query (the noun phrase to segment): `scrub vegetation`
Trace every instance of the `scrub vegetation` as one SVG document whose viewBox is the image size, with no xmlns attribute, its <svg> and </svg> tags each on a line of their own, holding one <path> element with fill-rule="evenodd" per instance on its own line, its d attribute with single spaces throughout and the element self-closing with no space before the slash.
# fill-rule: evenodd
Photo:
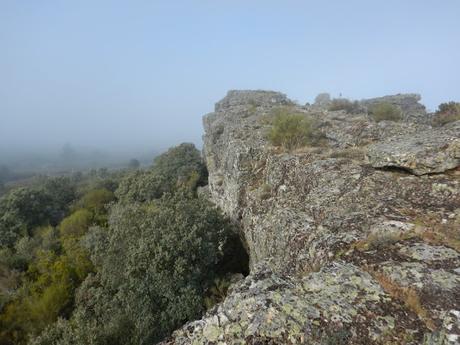
<svg viewBox="0 0 460 345">
<path fill-rule="evenodd" d="M 132 169 L 111 173 L 104 170 L 66 177 L 40 178 L 29 186 L 12 189 L 0 199 L 0 344 L 80 344 L 151 344 L 164 338 L 173 330 L 187 321 L 198 317 L 210 306 L 222 299 L 234 274 L 247 272 L 247 255 L 231 225 L 215 207 L 206 200 L 197 196 L 197 187 L 207 184 L 207 173 L 198 150 L 191 144 L 182 144 L 157 157 L 152 167 L 145 170 Z"/>
<path fill-rule="evenodd" d="M 441 103 L 438 108 L 433 119 L 433 125 L 438 126 L 442 126 L 448 123 L 454 122 L 460 120 L 460 103 L 456 102 L 450 102 L 446 103 Z"/>
<path fill-rule="evenodd" d="M 294 111 L 289 107 L 282 107 L 275 109 L 272 115 L 273 116 L 272 125 L 268 133 L 268 138 L 272 145 L 281 147 L 287 150 L 292 150 L 306 146 L 314 146 L 318 145 L 320 138 L 320 133 L 317 129 L 317 125 L 315 120 L 305 114 Z"/>
</svg>

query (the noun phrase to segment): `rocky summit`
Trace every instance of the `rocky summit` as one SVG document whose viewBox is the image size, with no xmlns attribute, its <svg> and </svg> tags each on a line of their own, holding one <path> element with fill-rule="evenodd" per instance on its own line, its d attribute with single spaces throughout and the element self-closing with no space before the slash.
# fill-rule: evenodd
<svg viewBox="0 0 460 345">
<path fill-rule="evenodd" d="M 175 332 L 164 344 L 460 344 L 460 121 L 434 128 L 419 95 L 398 95 L 360 101 L 355 112 L 331 111 L 324 104 L 298 105 L 281 93 L 265 91 L 230 91 L 224 99 L 217 103 L 214 112 L 204 117 L 204 155 L 209 173 L 208 195 L 237 225 L 250 258 L 250 274 L 232 285 L 224 301 L 211 308 L 200 320 L 190 322 Z M 266 136 L 272 125 L 273 112 L 280 107 L 315 120 L 321 144 L 288 150 L 273 146 Z M 398 107 L 403 114 L 398 121 L 374 121 L 367 110 L 371 105 L 383 101 Z"/>
</svg>

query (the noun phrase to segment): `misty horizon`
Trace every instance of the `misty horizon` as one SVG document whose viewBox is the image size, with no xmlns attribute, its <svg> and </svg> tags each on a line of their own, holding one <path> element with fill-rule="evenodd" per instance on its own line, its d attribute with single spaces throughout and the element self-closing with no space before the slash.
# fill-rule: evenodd
<svg viewBox="0 0 460 345">
<path fill-rule="evenodd" d="M 458 1 L 416 3 L 392 1 L 373 3 L 355 0 L 344 4 L 338 1 L 312 5 L 307 3 L 263 1 L 223 3 L 216 7 L 213 2 L 181 3 L 136 2 L 130 5 L 111 1 L 67 3 L 58 1 L 22 2 L 6 0 L 0 6 L 0 40 L 3 52 L 0 56 L 0 153 L 59 151 L 66 142 L 76 147 L 113 153 L 159 151 L 182 142 L 191 142 L 201 148 L 202 116 L 212 111 L 215 103 L 231 89 L 261 89 L 279 91 L 302 104 L 313 101 L 317 94 L 323 92 L 358 100 L 391 94 L 412 92 L 421 94 L 423 103 L 433 112 L 439 103 L 460 99 L 460 73 L 458 69 L 460 51 L 455 43 L 460 35 L 460 29 L 456 16 L 460 9 Z"/>
</svg>

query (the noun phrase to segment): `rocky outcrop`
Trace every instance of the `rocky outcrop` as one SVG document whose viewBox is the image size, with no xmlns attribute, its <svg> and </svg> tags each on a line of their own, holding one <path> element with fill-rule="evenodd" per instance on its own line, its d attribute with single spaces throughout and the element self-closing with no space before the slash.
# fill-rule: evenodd
<svg viewBox="0 0 460 345">
<path fill-rule="evenodd" d="M 421 97 L 419 94 L 398 94 L 396 95 L 386 96 L 382 97 L 374 98 L 361 101 L 361 103 L 367 107 L 380 103 L 389 103 L 401 109 L 403 116 L 406 121 L 415 121 L 428 123 L 430 122 L 430 118 L 427 114 L 425 106 L 420 103 Z"/>
<path fill-rule="evenodd" d="M 251 274 L 232 287 L 225 301 L 212 309 L 200 320 L 188 324 L 176 332 L 166 343 L 173 344 L 453 344 L 460 342 L 460 176 L 458 154 L 458 123 L 433 130 L 422 117 L 417 97 L 392 96 L 391 100 L 408 114 L 402 122 L 372 122 L 366 114 L 347 114 L 297 106 L 282 94 L 262 91 L 231 91 L 216 107 L 215 112 L 205 116 L 204 154 L 209 172 L 209 195 L 239 226 L 250 257 Z M 271 146 L 266 138 L 271 122 L 273 109 L 281 106 L 315 119 L 324 139 L 319 147 L 307 147 L 289 153 Z M 394 166 L 401 169 L 381 169 Z"/>
<path fill-rule="evenodd" d="M 460 165 L 460 120 L 441 129 L 431 129 L 415 133 L 411 136 L 396 136 L 371 146 L 368 155 L 371 163 L 373 167 L 381 168 L 386 167 L 395 167 L 407 170 L 417 175 L 446 172 L 446 170 L 453 169 Z"/>
</svg>

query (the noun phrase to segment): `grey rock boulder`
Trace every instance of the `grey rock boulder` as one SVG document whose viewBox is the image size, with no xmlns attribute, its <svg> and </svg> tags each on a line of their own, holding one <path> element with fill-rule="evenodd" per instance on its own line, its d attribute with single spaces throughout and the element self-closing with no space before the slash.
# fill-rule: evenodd
<svg viewBox="0 0 460 345">
<path fill-rule="evenodd" d="M 394 167 L 407 170 L 417 175 L 421 175 L 433 173 L 440 173 L 460 166 L 460 121 L 444 127 L 422 131 L 409 136 L 396 136 L 370 146 L 368 150 L 368 157 L 372 166 L 377 168 Z"/>
</svg>

